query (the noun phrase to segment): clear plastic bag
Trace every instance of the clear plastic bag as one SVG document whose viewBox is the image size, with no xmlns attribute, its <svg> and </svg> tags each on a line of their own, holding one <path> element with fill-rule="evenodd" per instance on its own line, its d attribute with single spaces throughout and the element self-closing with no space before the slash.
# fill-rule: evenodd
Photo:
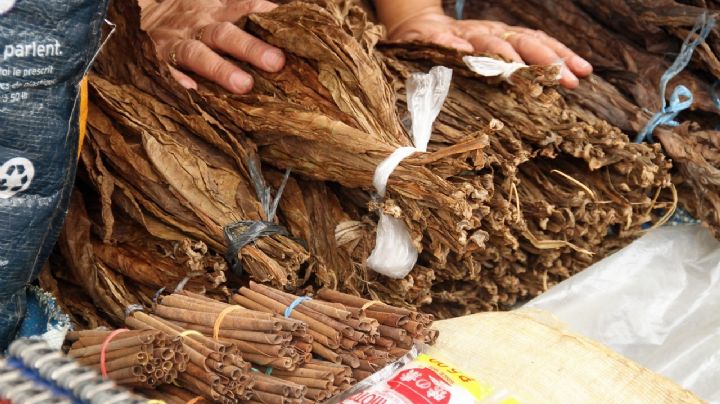
<svg viewBox="0 0 720 404">
<path fill-rule="evenodd" d="M 712 402 L 720 402 L 720 291 L 720 244 L 702 226 L 676 226 L 653 230 L 627 247 L 558 285 L 526 305 L 550 311 L 569 325 L 570 329 L 600 342 L 634 361 L 675 381 L 699 396 Z"/>
</svg>

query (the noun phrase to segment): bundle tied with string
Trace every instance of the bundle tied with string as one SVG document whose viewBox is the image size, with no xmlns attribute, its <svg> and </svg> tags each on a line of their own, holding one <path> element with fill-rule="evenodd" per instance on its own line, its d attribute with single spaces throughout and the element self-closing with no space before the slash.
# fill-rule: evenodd
<svg viewBox="0 0 720 404">
<path fill-rule="evenodd" d="M 226 258 L 234 272 L 238 275 L 242 275 L 242 267 L 239 258 L 239 254 L 243 247 L 262 237 L 266 237 L 275 235 L 290 236 L 286 228 L 273 222 L 278 206 L 281 197 L 292 170 L 287 169 L 274 199 L 271 199 L 271 188 L 267 186 L 259 168 L 259 162 L 253 158 L 248 160 L 247 165 L 249 175 L 254 187 L 259 201 L 266 216 L 267 220 L 245 221 L 238 221 L 225 226 L 223 230 L 227 244 Z"/>
<path fill-rule="evenodd" d="M 695 49 L 705 41 L 717 23 L 714 18 L 703 12 L 697 19 L 690 33 L 682 44 L 680 52 L 673 63 L 662 76 L 659 85 L 659 91 L 662 108 L 650 119 L 642 130 L 635 138 L 636 144 L 645 141 L 654 142 L 653 131 L 660 125 L 677 126 L 681 123 L 675 120 L 681 112 L 691 107 L 694 99 L 692 91 L 684 85 L 678 85 L 671 94 L 669 104 L 666 100 L 666 89 L 669 82 L 687 67 L 691 60 Z M 720 108 L 720 104 L 717 100 L 717 95 L 713 94 L 714 97 Z"/>
<path fill-rule="evenodd" d="M 412 121 L 412 136 L 414 147 L 401 147 L 397 149 L 387 158 L 378 165 L 373 178 L 373 184 L 380 198 L 384 198 L 389 177 L 402 160 L 416 152 L 426 152 L 432 131 L 432 126 L 441 109 L 449 90 L 452 77 L 452 70 L 442 66 L 436 66 L 427 74 L 416 73 L 411 76 L 406 83 L 408 108 Z M 381 211 L 377 228 L 375 247 L 367 260 L 368 267 L 381 274 L 395 279 L 404 278 L 414 266 L 418 256 L 418 252 L 414 245 L 404 221 Z"/>
</svg>

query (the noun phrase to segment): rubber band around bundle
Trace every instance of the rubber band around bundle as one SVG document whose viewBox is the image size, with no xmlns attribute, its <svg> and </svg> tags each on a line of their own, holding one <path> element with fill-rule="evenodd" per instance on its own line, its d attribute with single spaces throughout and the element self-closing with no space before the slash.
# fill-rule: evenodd
<svg viewBox="0 0 720 404">
<path fill-rule="evenodd" d="M 186 404 L 195 404 L 199 402 L 205 398 L 201 396 L 198 396 L 188 401 Z"/>
<path fill-rule="evenodd" d="M 373 300 L 366 303 L 361 307 L 361 311 L 365 311 L 372 306 L 377 304 L 384 305 L 386 304 L 381 301 L 377 300 Z"/>
<path fill-rule="evenodd" d="M 201 333 L 195 330 L 186 330 L 178 334 L 182 337 L 191 336 L 196 336 L 203 337 L 205 336 Z"/>
<path fill-rule="evenodd" d="M 164 287 L 163 287 L 156 291 L 152 299 L 153 304 L 157 306 L 158 300 L 163 292 L 164 292 L 166 288 Z"/>
<path fill-rule="evenodd" d="M 124 332 L 131 331 L 128 329 L 117 329 L 109 334 L 105 339 L 102 344 L 100 354 L 100 363 L 101 373 L 103 378 L 107 378 L 107 372 L 106 361 L 107 349 L 112 339 L 119 334 Z"/>
<path fill-rule="evenodd" d="M 219 338 L 220 327 L 224 319 L 230 312 L 238 310 L 244 310 L 244 307 L 233 305 L 235 306 L 230 306 L 222 310 L 218 315 L 214 323 L 213 328 L 213 339 L 217 341 Z"/>
<path fill-rule="evenodd" d="M 174 290 L 174 293 L 178 293 L 182 291 L 187 284 L 191 278 L 192 277 L 186 276 L 177 284 Z"/>
<path fill-rule="evenodd" d="M 288 319 L 291 315 L 293 310 L 297 307 L 303 302 L 305 301 L 312 300 L 312 298 L 308 296 L 302 296 L 297 298 L 288 306 L 287 307 L 284 312 L 284 317 Z"/>
<path fill-rule="evenodd" d="M 128 306 L 127 306 L 125 310 L 125 316 L 126 318 L 130 316 L 133 313 L 137 311 L 144 311 L 145 307 L 139 304 L 132 304 Z"/>
</svg>

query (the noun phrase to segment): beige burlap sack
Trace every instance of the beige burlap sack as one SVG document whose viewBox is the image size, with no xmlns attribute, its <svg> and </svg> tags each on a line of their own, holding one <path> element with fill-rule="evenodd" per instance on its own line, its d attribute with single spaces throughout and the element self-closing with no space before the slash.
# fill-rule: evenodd
<svg viewBox="0 0 720 404">
<path fill-rule="evenodd" d="M 436 322 L 435 326 L 440 330 L 440 338 L 430 354 L 445 361 L 480 381 L 497 389 L 505 389 L 524 403 L 616 403 L 620 404 L 639 403 L 699 403 L 703 401 L 670 380 L 647 369 L 587 338 L 573 334 L 565 329 L 564 325 L 547 313 L 535 310 L 521 310 L 502 313 L 484 313 Z"/>
</svg>

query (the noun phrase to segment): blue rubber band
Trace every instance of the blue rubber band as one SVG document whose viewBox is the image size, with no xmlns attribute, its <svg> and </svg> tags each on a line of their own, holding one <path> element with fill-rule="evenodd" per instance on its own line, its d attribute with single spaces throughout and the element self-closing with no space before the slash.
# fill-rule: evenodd
<svg viewBox="0 0 720 404">
<path fill-rule="evenodd" d="M 693 102 L 693 96 L 691 91 L 687 87 L 680 85 L 675 88 L 670 98 L 669 105 L 666 101 L 665 97 L 667 85 L 671 79 L 684 70 L 691 60 L 695 48 L 706 40 L 716 23 L 715 19 L 704 13 L 698 17 L 694 26 L 683 43 L 680 52 L 673 63 L 662 76 L 659 85 L 659 93 L 662 104 L 661 110 L 655 114 L 636 137 L 634 142 L 639 143 L 646 141 L 653 142 L 652 133 L 657 126 L 662 125 L 676 126 L 680 124 L 675 119 L 679 113 L 690 107 Z M 691 39 L 696 35 L 696 39 Z"/>
<path fill-rule="evenodd" d="M 272 372 L 273 368 L 269 367 L 268 367 L 265 372 L 266 375 L 272 375 Z"/>
<path fill-rule="evenodd" d="M 289 318 L 293 310 L 303 302 L 305 301 L 312 300 L 312 298 L 308 296 L 302 296 L 297 298 L 286 308 L 284 312 L 284 316 L 285 318 Z"/>
</svg>

